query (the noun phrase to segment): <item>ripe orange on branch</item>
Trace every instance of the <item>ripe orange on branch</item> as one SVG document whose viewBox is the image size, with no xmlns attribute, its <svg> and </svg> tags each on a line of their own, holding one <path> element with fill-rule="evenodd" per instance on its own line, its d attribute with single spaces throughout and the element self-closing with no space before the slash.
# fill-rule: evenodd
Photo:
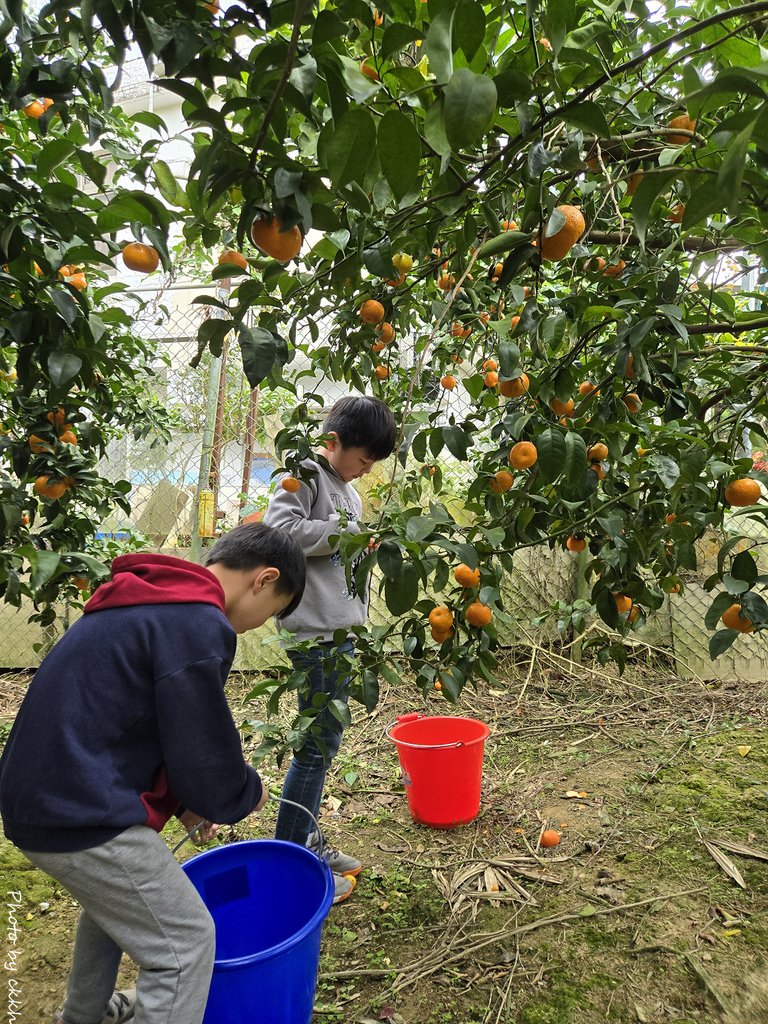
<svg viewBox="0 0 768 1024">
<path fill-rule="evenodd" d="M 385 380 L 389 377 L 391 373 L 390 368 L 382 364 L 378 364 L 375 368 L 374 372 L 377 379 L 381 381 Z"/>
<path fill-rule="evenodd" d="M 511 448 L 508 458 L 511 465 L 516 469 L 524 469 L 529 468 L 534 465 L 537 460 L 538 455 L 536 447 L 532 442 L 522 441 L 517 443 Z"/>
<path fill-rule="evenodd" d="M 722 615 L 722 621 L 726 628 L 734 629 L 742 633 L 752 633 L 755 629 L 754 625 L 750 619 L 743 614 L 741 606 L 735 603 L 728 608 Z"/>
<path fill-rule="evenodd" d="M 448 607 L 441 605 L 437 605 L 431 610 L 428 617 L 428 621 L 431 628 L 439 632 L 447 632 L 452 629 L 454 622 L 454 616 Z"/>
<path fill-rule="evenodd" d="M 749 478 L 740 478 L 730 483 L 725 487 L 724 496 L 727 503 L 733 506 L 740 507 L 745 507 L 757 503 L 761 496 L 761 492 L 759 484 L 756 480 Z"/>
<path fill-rule="evenodd" d="M 553 398 L 550 402 L 550 407 L 557 416 L 569 417 L 573 415 L 575 408 L 575 404 L 573 399 L 568 399 L 566 403 L 556 398 Z"/>
<path fill-rule="evenodd" d="M 59 431 L 63 431 L 65 429 L 64 425 L 66 420 L 66 413 L 64 409 L 60 407 L 55 411 L 48 412 L 46 416 L 47 420 Z"/>
<path fill-rule="evenodd" d="M 44 98 L 41 100 L 37 99 L 24 106 L 22 109 L 24 114 L 28 117 L 36 120 L 42 117 L 53 104 L 54 100 L 50 98 Z"/>
<path fill-rule="evenodd" d="M 544 259 L 556 261 L 564 258 L 585 231 L 586 225 L 581 209 L 570 205 L 557 206 L 556 211 L 564 215 L 565 223 L 557 232 L 548 237 L 543 233 L 541 240 L 541 254 Z"/>
<path fill-rule="evenodd" d="M 441 274 L 437 279 L 437 287 L 442 290 L 445 291 L 449 290 L 455 286 L 455 276 L 452 274 L 445 274 Z"/>
<path fill-rule="evenodd" d="M 246 257 L 240 252 L 233 250 L 226 250 L 218 257 L 218 265 L 232 264 L 244 270 L 248 270 L 248 263 Z"/>
<path fill-rule="evenodd" d="M 123 247 L 122 254 L 123 260 L 127 268 L 135 272 L 150 273 L 157 269 L 160 263 L 160 258 L 156 249 L 152 246 L 132 241 Z"/>
<path fill-rule="evenodd" d="M 612 595 L 618 612 L 621 614 L 629 612 L 632 607 L 632 600 L 629 596 L 622 593 L 613 593 Z"/>
<path fill-rule="evenodd" d="M 480 572 L 479 568 L 472 570 L 466 564 L 462 563 L 454 571 L 454 576 L 456 580 L 462 587 L 471 588 L 478 586 L 480 582 Z"/>
<path fill-rule="evenodd" d="M 286 263 L 295 258 L 300 251 L 303 239 L 299 228 L 295 225 L 287 230 L 283 230 L 283 222 L 277 217 L 265 217 L 255 219 L 251 226 L 251 238 L 254 245 L 267 255 L 279 262 Z"/>
<path fill-rule="evenodd" d="M 677 116 L 671 119 L 668 124 L 668 128 L 680 129 L 690 132 L 695 132 L 696 126 L 696 121 L 691 119 L 687 113 Z M 691 141 L 691 137 L 685 134 L 670 134 L 666 137 L 668 142 L 677 145 L 685 145 Z"/>
<path fill-rule="evenodd" d="M 379 337 L 380 341 L 384 344 L 390 343 L 395 338 L 395 330 L 391 323 L 383 321 L 374 328 Z"/>
<path fill-rule="evenodd" d="M 590 447 L 588 451 L 588 458 L 590 462 L 600 462 L 604 461 L 608 458 L 609 452 L 607 447 L 603 442 L 598 442 Z"/>
<path fill-rule="evenodd" d="M 621 259 L 605 268 L 603 273 L 605 277 L 615 278 L 620 276 L 626 268 L 625 260 Z"/>
<path fill-rule="evenodd" d="M 526 393 L 529 389 L 530 383 L 528 376 L 523 372 L 519 377 L 509 380 L 500 380 L 498 384 L 498 389 L 500 394 L 505 397 L 520 397 Z"/>
<path fill-rule="evenodd" d="M 376 300 L 368 299 L 361 305 L 359 313 L 361 319 L 364 323 L 373 324 L 377 324 L 383 321 L 385 313 L 383 305 Z"/>
<path fill-rule="evenodd" d="M 368 64 L 368 58 L 364 58 L 359 65 L 359 69 L 361 73 L 372 81 L 379 82 L 380 78 L 379 72 L 375 68 Z"/>
<path fill-rule="evenodd" d="M 621 398 L 623 403 L 631 414 L 637 414 L 642 406 L 642 402 L 639 396 L 635 393 L 629 393 Z"/>
<path fill-rule="evenodd" d="M 586 541 L 584 538 L 573 536 L 569 536 L 566 541 L 567 550 L 578 553 L 586 549 Z"/>
<path fill-rule="evenodd" d="M 30 450 L 35 454 L 48 453 L 53 452 L 52 443 L 35 434 L 31 434 L 28 441 Z"/>
<path fill-rule="evenodd" d="M 298 492 L 301 486 L 301 482 L 298 478 L 291 476 L 281 479 L 281 485 L 282 489 L 290 493 L 294 493 Z"/>
<path fill-rule="evenodd" d="M 59 479 L 54 479 L 49 475 L 41 475 L 36 478 L 34 485 L 34 490 L 39 496 L 55 500 L 61 498 L 72 485 L 72 481 L 67 478 Z"/>
<path fill-rule="evenodd" d="M 465 618 L 469 624 L 478 628 L 482 628 L 488 625 L 492 619 L 492 611 L 490 607 L 479 601 L 475 601 L 466 609 Z"/>
<path fill-rule="evenodd" d="M 484 376 L 484 383 L 486 387 L 491 388 L 496 387 L 499 379 L 497 371 L 488 371 Z"/>
<path fill-rule="evenodd" d="M 447 374 L 442 377 L 440 382 L 443 388 L 447 390 L 454 390 L 457 385 L 457 381 L 455 377 L 449 374 Z"/>
<path fill-rule="evenodd" d="M 507 470 L 500 470 L 490 479 L 489 486 L 492 492 L 497 493 L 505 493 L 511 489 L 514 483 L 514 478 L 511 472 Z"/>
</svg>

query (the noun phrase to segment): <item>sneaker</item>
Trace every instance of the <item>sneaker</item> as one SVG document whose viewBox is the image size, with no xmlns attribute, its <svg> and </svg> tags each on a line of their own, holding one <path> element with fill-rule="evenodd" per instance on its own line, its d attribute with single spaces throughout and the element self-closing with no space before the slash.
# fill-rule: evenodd
<svg viewBox="0 0 768 1024">
<path fill-rule="evenodd" d="M 333 873 L 339 876 L 348 875 L 356 878 L 362 870 L 361 862 L 337 849 L 324 844 L 323 849 L 323 857 L 328 863 Z M 314 830 L 309 837 L 306 846 L 319 854 L 320 844 L 318 833 Z"/>
<path fill-rule="evenodd" d="M 349 897 L 355 889 L 357 880 L 355 876 L 346 876 L 334 873 L 335 894 L 332 902 L 334 905 L 343 901 Z"/>
<path fill-rule="evenodd" d="M 136 988 L 113 993 L 105 1015 L 102 1019 L 101 1024 L 123 1024 L 134 1019 L 136 999 Z M 52 1024 L 67 1024 L 60 1010 L 53 1019 Z"/>
</svg>

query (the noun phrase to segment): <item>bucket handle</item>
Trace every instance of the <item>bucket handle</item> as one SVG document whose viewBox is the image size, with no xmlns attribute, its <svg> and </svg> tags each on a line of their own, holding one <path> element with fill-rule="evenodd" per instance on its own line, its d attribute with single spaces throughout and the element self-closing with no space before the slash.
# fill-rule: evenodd
<svg viewBox="0 0 768 1024">
<path fill-rule="evenodd" d="M 317 851 L 314 851 L 321 860 L 325 859 L 325 855 L 327 843 L 320 827 L 319 823 L 313 814 L 304 806 L 294 801 L 281 797 L 277 797 L 270 794 L 269 799 L 279 803 L 288 804 L 305 812 L 311 819 L 314 824 L 319 840 Z M 172 849 L 171 853 L 176 853 L 186 842 L 194 837 L 202 827 L 208 823 L 206 819 L 202 819 L 193 827 L 186 834 Z"/>
<path fill-rule="evenodd" d="M 391 730 L 396 726 L 405 722 L 414 721 L 426 717 L 418 713 L 412 713 L 407 715 L 401 716 L 387 726 L 385 730 L 385 735 L 390 741 L 399 745 L 415 749 L 428 749 L 432 750 L 445 749 L 457 749 L 464 745 L 462 741 L 457 741 L 449 743 L 437 744 L 417 744 L 398 739 L 396 741 L 391 735 Z"/>
</svg>

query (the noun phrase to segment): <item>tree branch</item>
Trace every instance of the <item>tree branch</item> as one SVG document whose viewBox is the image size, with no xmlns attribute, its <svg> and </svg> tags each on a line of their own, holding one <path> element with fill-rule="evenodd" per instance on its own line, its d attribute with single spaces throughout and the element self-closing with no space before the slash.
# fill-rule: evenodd
<svg viewBox="0 0 768 1024">
<path fill-rule="evenodd" d="M 741 250 L 749 248 L 745 243 L 733 238 L 718 240 L 712 240 L 701 237 L 685 236 L 682 240 L 683 246 L 687 251 L 702 252 L 727 252 Z M 640 239 L 634 234 L 624 235 L 620 232 L 607 232 L 595 230 L 591 230 L 585 236 L 588 240 L 597 244 L 631 246 L 640 247 Z M 666 249 L 669 243 L 658 239 L 649 239 L 646 243 L 646 249 Z"/>
</svg>

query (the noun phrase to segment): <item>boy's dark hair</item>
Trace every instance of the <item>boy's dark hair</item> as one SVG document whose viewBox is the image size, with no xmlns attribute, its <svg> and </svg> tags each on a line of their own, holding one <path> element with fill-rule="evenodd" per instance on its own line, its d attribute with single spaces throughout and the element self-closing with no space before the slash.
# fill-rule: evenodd
<svg viewBox="0 0 768 1024">
<path fill-rule="evenodd" d="M 394 449 L 396 437 L 396 424 L 391 411 L 383 401 L 369 396 L 347 396 L 336 401 L 325 418 L 324 429 L 325 433 L 336 432 L 342 448 L 359 447 L 365 449 L 370 457 L 377 461 L 387 458 Z"/>
<path fill-rule="evenodd" d="M 230 569 L 247 571 L 261 567 L 275 567 L 281 572 L 275 586 L 276 593 L 283 595 L 293 594 L 293 599 L 286 609 L 280 614 L 279 619 L 289 615 L 299 606 L 304 591 L 306 574 L 306 558 L 299 544 L 288 533 L 261 523 L 249 523 L 238 525 L 219 539 L 209 551 L 205 559 L 205 565 L 221 564 Z"/>
</svg>

